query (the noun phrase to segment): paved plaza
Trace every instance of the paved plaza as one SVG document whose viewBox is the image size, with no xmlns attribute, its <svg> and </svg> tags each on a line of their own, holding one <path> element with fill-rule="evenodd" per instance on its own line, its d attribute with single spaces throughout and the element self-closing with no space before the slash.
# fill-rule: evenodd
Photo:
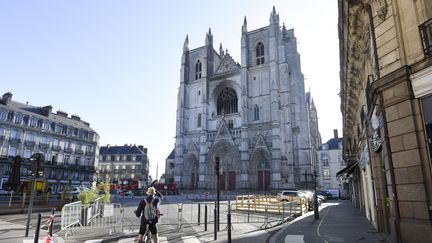
<svg viewBox="0 0 432 243">
<path fill-rule="evenodd" d="M 382 235 L 377 233 L 373 227 L 365 217 L 348 201 L 339 200 L 326 202 L 320 208 L 320 219 L 315 221 L 313 212 L 309 212 L 288 222 L 265 229 L 261 229 L 262 224 L 257 223 L 243 224 L 233 224 L 231 234 L 232 242 L 242 243 L 261 242 L 275 243 L 284 242 L 300 243 L 337 242 L 370 242 L 375 243 L 386 242 Z M 186 243 L 205 242 L 228 242 L 228 232 L 226 224 L 221 224 L 217 237 L 218 239 L 214 241 L 214 236 L 213 225 L 208 225 L 208 230 L 204 231 L 204 225 L 186 225 L 179 230 L 176 225 L 166 225 L 162 224 L 159 226 L 160 238 L 160 242 L 182 242 Z M 124 233 L 110 233 L 108 229 L 97 229 L 77 230 L 72 236 L 64 237 L 64 233 L 60 231 L 58 225 L 55 229 L 54 242 L 87 243 L 114 242 L 124 243 L 129 242 L 136 242 L 137 229 L 125 229 Z M 25 231 L 25 214 L 0 215 L 0 243 L 27 242 L 34 242 L 32 237 L 24 237 Z M 32 220 L 30 236 L 34 236 L 35 220 Z M 40 241 L 47 235 L 47 231 L 41 231 L 40 236 Z M 56 218 L 56 223 L 59 224 L 60 218 L 58 214 Z M 45 212 L 43 218 L 49 215 L 49 212 Z M 32 219 L 37 216 L 33 213 Z M 132 210 L 131 206 L 126 210 Z"/>
</svg>

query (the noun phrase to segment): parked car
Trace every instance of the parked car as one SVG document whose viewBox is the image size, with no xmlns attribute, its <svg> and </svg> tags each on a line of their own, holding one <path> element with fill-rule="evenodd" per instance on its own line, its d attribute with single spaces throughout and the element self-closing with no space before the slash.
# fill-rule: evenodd
<svg viewBox="0 0 432 243">
<path fill-rule="evenodd" d="M 298 191 L 290 190 L 285 190 L 277 193 L 276 199 L 279 201 L 291 201 L 302 198 L 305 198 L 305 196 L 302 192 Z"/>
<path fill-rule="evenodd" d="M 64 195 L 64 198 L 70 200 L 74 200 L 78 198 L 79 194 L 83 191 L 89 191 L 90 189 L 86 187 L 82 186 L 72 186 L 71 190 L 66 194 L 68 195 Z M 62 194 L 63 194 L 63 190 L 60 190 L 58 194 L 58 199 L 60 199 Z"/>
<path fill-rule="evenodd" d="M 11 191 L 7 191 L 2 189 L 0 189 L 0 196 L 7 196 L 11 195 Z"/>
<path fill-rule="evenodd" d="M 318 195 L 323 197 L 324 199 L 324 201 L 326 201 L 332 198 L 332 196 L 329 192 L 325 191 L 321 191 L 323 190 L 319 191 L 318 190 Z"/>
</svg>

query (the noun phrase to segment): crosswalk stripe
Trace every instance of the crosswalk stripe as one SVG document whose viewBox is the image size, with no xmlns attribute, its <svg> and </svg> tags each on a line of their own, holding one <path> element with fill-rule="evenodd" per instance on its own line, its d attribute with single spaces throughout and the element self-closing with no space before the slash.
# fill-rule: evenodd
<svg viewBox="0 0 432 243">
<path fill-rule="evenodd" d="M 135 242 L 136 237 L 132 237 L 132 238 L 121 239 L 117 242 L 120 243 L 128 243 Z"/>
<path fill-rule="evenodd" d="M 84 242 L 86 243 L 99 243 L 103 241 L 103 239 L 92 239 L 94 240 L 88 240 Z"/>
<path fill-rule="evenodd" d="M 168 241 L 167 237 L 159 237 L 159 242 L 162 243 L 168 243 Z"/>
<path fill-rule="evenodd" d="M 303 238 L 305 236 L 301 235 L 287 235 L 284 240 L 285 243 L 304 243 Z"/>
<path fill-rule="evenodd" d="M 200 241 L 194 236 L 184 236 L 180 238 L 183 240 L 183 243 L 200 243 Z"/>
</svg>

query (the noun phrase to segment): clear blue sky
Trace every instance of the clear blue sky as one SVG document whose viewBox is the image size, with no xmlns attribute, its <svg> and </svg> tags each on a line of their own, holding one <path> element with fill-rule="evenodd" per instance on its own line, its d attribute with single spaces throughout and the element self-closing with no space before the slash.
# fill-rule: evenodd
<svg viewBox="0 0 432 243">
<path fill-rule="evenodd" d="M 240 41 L 243 18 L 247 17 L 249 31 L 269 25 L 270 13 L 274 4 L 280 16 L 280 23 L 285 22 L 287 28 L 295 28 L 302 65 L 302 71 L 306 78 L 306 90 L 310 87 L 318 110 L 320 131 L 324 142 L 331 138 L 336 127 L 341 135 L 341 120 L 339 92 L 339 59 L 337 28 L 337 1 L 311 0 L 260 1 L 256 0 L 192 1 L 113 1 L 109 0 L 39 1 L 0 1 L 0 93 L 12 92 L 14 100 L 37 106 L 52 105 L 54 111 L 63 110 L 71 114 L 77 114 L 100 134 L 100 145 L 140 144 L 148 148 L 152 177 L 156 176 L 156 163 L 159 163 L 159 176 L 163 173 L 166 158 L 174 146 L 177 90 L 179 85 L 181 53 L 185 36 L 189 33 L 190 49 L 204 45 L 205 34 L 211 26 L 216 50 L 221 42 L 238 63 L 240 61 Z"/>
</svg>

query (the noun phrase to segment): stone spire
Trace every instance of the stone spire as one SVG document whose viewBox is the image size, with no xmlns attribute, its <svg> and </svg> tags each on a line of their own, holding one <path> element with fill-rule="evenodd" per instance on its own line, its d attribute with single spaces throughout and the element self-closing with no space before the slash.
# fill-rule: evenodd
<svg viewBox="0 0 432 243">
<path fill-rule="evenodd" d="M 213 43 L 213 36 L 211 32 L 211 28 L 210 27 L 208 33 L 206 33 L 206 37 L 205 42 L 206 45 L 212 45 Z"/>
<path fill-rule="evenodd" d="M 185 52 L 189 51 L 189 47 L 188 46 L 189 44 L 188 35 L 187 35 L 184 42 L 183 48 L 183 52 Z"/>
<path fill-rule="evenodd" d="M 280 15 L 276 14 L 275 7 L 274 5 L 270 16 L 270 24 L 274 24 L 279 25 L 279 16 Z"/>
<path fill-rule="evenodd" d="M 243 33 L 247 32 L 247 20 L 245 15 L 244 20 L 244 22 L 242 27 L 242 31 Z"/>
<path fill-rule="evenodd" d="M 220 43 L 219 54 L 222 58 L 223 57 L 225 53 L 224 52 L 222 45 L 222 43 Z"/>
</svg>

